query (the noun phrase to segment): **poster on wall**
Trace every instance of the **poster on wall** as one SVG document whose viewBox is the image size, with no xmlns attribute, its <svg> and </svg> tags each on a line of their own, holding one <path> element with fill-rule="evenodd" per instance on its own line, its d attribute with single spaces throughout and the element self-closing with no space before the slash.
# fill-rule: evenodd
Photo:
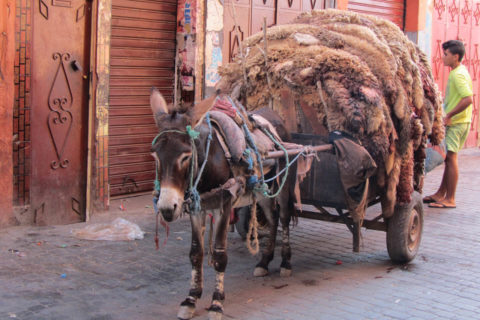
<svg viewBox="0 0 480 320">
<path fill-rule="evenodd" d="M 177 33 L 192 34 L 196 32 L 196 0 L 178 0 L 177 19 Z"/>
</svg>

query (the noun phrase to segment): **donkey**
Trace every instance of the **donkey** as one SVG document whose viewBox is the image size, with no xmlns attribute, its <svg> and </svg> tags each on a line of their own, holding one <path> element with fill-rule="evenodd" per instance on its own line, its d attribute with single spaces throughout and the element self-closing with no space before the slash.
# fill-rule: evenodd
<svg viewBox="0 0 480 320">
<path fill-rule="evenodd" d="M 216 131 L 214 131 L 208 155 L 206 153 L 207 138 L 210 131 L 204 119 L 207 113 L 214 104 L 216 97 L 212 97 L 184 110 L 178 110 L 171 105 L 167 105 L 162 95 L 155 87 L 151 90 L 150 103 L 159 132 L 152 146 L 152 155 L 156 161 L 157 178 L 160 188 L 157 204 L 159 216 L 163 223 L 173 222 L 185 213 L 185 195 L 187 194 L 191 175 L 195 176 L 198 172 L 198 166 L 192 166 L 192 161 L 200 165 L 208 157 L 197 190 L 201 195 L 225 185 L 229 180 L 246 172 L 246 165 L 239 163 L 233 163 L 227 159 Z M 258 204 L 262 209 L 269 223 L 270 231 L 269 241 L 254 272 L 254 276 L 265 276 L 268 272 L 268 264 L 272 260 L 279 219 L 282 225 L 282 250 L 281 275 L 288 276 L 291 272 L 291 251 L 289 243 L 289 225 L 294 212 L 292 180 L 296 174 L 296 169 L 291 168 L 286 185 L 275 200 L 264 198 L 258 200 Z M 214 232 L 214 242 L 211 260 L 216 273 L 215 288 L 208 314 L 209 319 L 222 319 L 224 298 L 224 276 L 227 264 L 227 234 L 234 197 L 230 192 L 224 192 L 216 201 L 202 202 L 202 208 L 216 206 L 218 210 L 213 210 Z M 196 214 L 190 213 L 192 233 L 190 260 L 192 265 L 191 284 L 188 296 L 181 304 L 177 315 L 179 319 L 190 319 L 194 316 L 196 300 L 202 296 L 203 282 L 204 237 L 206 220 L 205 209 Z M 274 123 L 282 139 L 288 135 L 277 117 Z M 186 131 L 187 125 L 199 132 L 197 140 L 191 140 Z M 284 162 L 280 160 L 270 165 L 266 165 L 265 170 L 273 169 L 275 164 Z M 272 117 L 273 111 L 262 113 L 264 118 Z M 276 171 L 271 170 L 270 175 Z M 195 142 L 195 148 L 191 147 Z"/>
</svg>

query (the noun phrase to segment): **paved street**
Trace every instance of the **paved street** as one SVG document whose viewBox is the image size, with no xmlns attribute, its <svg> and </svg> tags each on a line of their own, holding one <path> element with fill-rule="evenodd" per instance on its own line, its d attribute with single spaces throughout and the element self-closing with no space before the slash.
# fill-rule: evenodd
<svg viewBox="0 0 480 320">
<path fill-rule="evenodd" d="M 390 262 L 386 248 L 384 232 L 363 230 L 361 253 L 352 253 L 352 236 L 344 225 L 302 219 L 291 233 L 293 275 L 289 278 L 280 278 L 279 273 L 279 247 L 271 267 L 271 274 L 263 278 L 253 278 L 252 273 L 258 257 L 251 256 L 237 233 L 229 233 L 229 262 L 225 279 L 226 290 L 225 319 L 480 319 L 480 207 L 477 202 L 480 197 L 480 149 L 463 150 L 460 155 L 461 172 L 457 196 L 457 209 L 425 209 L 425 223 L 422 242 L 418 256 L 409 265 L 395 265 Z M 94 320 L 129 319 L 134 320 L 175 319 L 178 305 L 187 295 L 190 277 L 189 248 L 190 241 L 189 222 L 185 219 L 172 225 L 168 243 L 157 252 L 153 241 L 155 225 L 150 195 L 125 199 L 123 203 L 125 211 L 119 210 L 120 200 L 111 201 L 111 212 L 95 215 L 90 223 L 111 221 L 116 217 L 123 217 L 138 224 L 147 233 L 144 240 L 111 242 L 79 240 L 71 235 L 71 230 L 81 228 L 86 224 L 49 227 L 14 227 L 0 230 L 0 319 L 64 320 L 69 319 Z M 206 319 L 214 282 L 214 271 L 206 265 L 204 295 L 198 304 L 195 319 Z M 425 195 L 431 193 L 440 183 L 443 166 L 426 175 Z M 378 213 L 379 207 L 369 208 L 369 215 Z M 160 236 L 161 243 L 165 235 L 162 228 Z"/>
</svg>

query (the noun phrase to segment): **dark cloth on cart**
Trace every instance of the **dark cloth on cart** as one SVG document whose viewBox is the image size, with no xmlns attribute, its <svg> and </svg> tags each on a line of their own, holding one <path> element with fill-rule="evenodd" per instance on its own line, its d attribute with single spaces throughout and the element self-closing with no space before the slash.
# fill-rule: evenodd
<svg viewBox="0 0 480 320">
<path fill-rule="evenodd" d="M 375 162 L 366 149 L 353 138 L 350 136 L 340 132 L 330 133 L 329 140 L 333 143 L 337 160 L 340 175 L 340 179 L 344 190 L 346 202 L 352 219 L 357 222 L 363 220 L 365 212 L 368 190 L 368 178 L 372 176 L 376 171 L 377 167 Z"/>
</svg>

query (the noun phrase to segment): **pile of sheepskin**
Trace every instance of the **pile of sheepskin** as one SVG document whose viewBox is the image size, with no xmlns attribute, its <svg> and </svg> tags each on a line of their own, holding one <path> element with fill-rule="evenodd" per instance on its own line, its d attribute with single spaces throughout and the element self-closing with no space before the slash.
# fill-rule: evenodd
<svg viewBox="0 0 480 320">
<path fill-rule="evenodd" d="M 393 214 L 393 204 L 409 202 L 414 189 L 421 192 L 424 170 L 425 151 L 428 138 L 434 144 L 438 144 L 443 138 L 441 97 L 434 81 L 427 56 L 403 34 L 396 25 L 383 19 L 347 11 L 324 10 L 301 14 L 290 24 L 267 28 L 267 62 L 265 58 L 263 31 L 252 36 L 243 41 L 243 58 L 239 54 L 233 62 L 220 68 L 221 81 L 217 86 L 244 103 L 249 111 L 266 106 L 279 99 L 281 90 L 288 89 L 295 99 L 301 99 L 315 110 L 319 121 L 329 131 L 339 130 L 356 137 L 369 152 L 378 166 L 374 181 L 383 192 L 382 203 L 383 212 L 387 217 Z"/>
</svg>

